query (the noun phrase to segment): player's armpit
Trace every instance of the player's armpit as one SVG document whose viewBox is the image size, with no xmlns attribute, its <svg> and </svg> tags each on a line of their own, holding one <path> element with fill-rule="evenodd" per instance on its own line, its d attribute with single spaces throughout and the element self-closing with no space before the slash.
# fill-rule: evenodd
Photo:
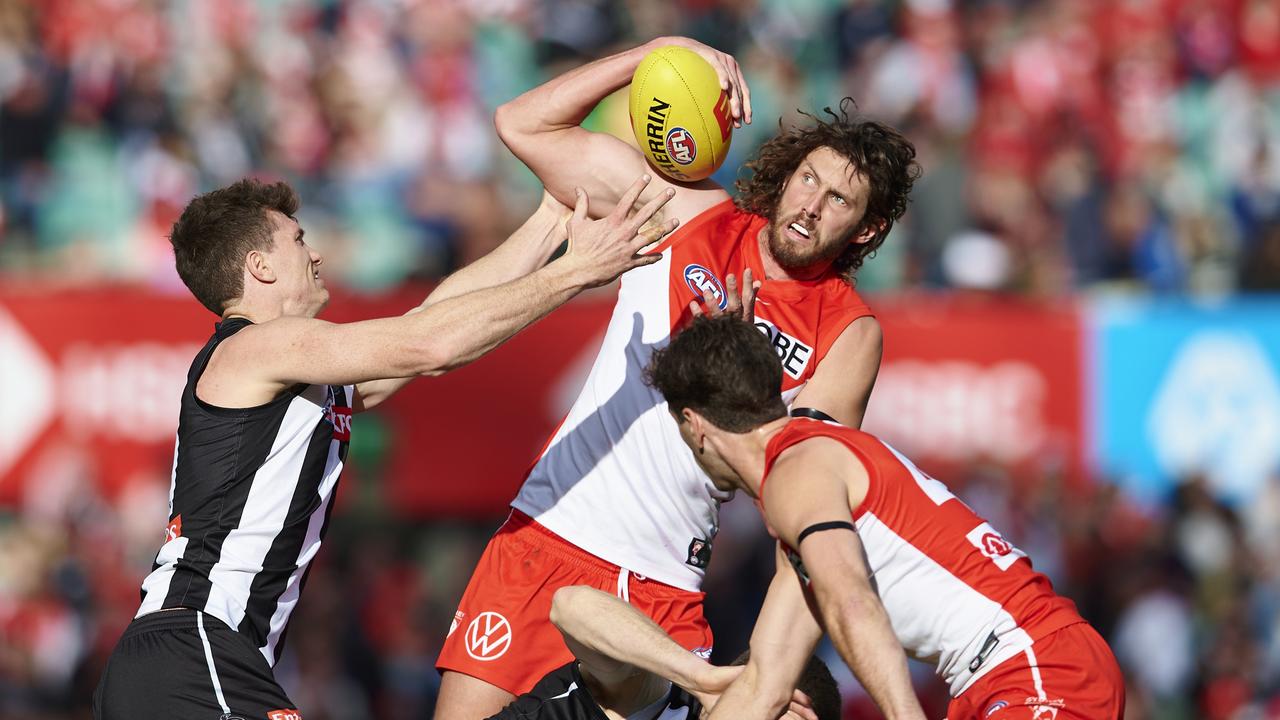
<svg viewBox="0 0 1280 720">
<path fill-rule="evenodd" d="M 863 421 L 867 405 L 881 362 L 883 343 L 882 329 L 874 317 L 864 316 L 853 321 L 840 335 L 822 360 L 809 381 L 793 402 L 795 406 L 820 410 L 848 427 L 859 428 Z"/>
</svg>

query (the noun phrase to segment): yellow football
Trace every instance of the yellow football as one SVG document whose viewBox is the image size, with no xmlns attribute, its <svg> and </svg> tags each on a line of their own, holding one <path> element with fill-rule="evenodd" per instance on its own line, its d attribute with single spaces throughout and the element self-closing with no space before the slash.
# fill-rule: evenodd
<svg viewBox="0 0 1280 720">
<path fill-rule="evenodd" d="M 690 182 L 703 179 L 714 173 L 723 162 L 728 152 L 733 127 L 728 93 L 721 90 L 715 69 L 695 52 L 678 46 L 666 46 L 650 52 L 637 67 L 630 88 L 630 117 L 637 142 L 652 166 L 675 181 Z"/>
</svg>

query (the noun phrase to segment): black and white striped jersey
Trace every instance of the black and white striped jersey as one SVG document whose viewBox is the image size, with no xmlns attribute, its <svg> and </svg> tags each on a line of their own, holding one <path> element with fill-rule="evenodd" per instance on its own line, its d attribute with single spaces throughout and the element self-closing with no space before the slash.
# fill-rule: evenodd
<svg viewBox="0 0 1280 720">
<path fill-rule="evenodd" d="M 296 385 L 266 405 L 241 409 L 217 408 L 198 399 L 194 391 L 216 345 L 251 323 L 237 317 L 221 322 L 192 364 L 182 396 L 171 483 L 169 525 L 152 570 L 143 583 L 139 617 L 164 608 L 189 607 L 215 616 L 251 640 L 272 666 L 281 654 L 286 627 L 327 527 L 350 436 L 353 386 Z"/>
<path fill-rule="evenodd" d="M 545 675 L 530 692 L 519 696 L 514 701 L 488 720 L 607 720 L 607 715 L 592 696 L 581 675 L 577 662 L 573 661 Z M 692 695 L 678 686 L 672 685 L 666 695 L 651 705 L 630 715 L 628 720 L 697 720 L 701 713 L 701 705 Z"/>
</svg>

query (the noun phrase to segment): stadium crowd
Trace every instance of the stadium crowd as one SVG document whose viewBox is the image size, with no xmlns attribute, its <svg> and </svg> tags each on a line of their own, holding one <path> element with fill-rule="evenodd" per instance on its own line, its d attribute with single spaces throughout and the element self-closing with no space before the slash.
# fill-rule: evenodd
<svg viewBox="0 0 1280 720">
<path fill-rule="evenodd" d="M 1215 295 L 1280 288 L 1280 6 L 1271 0 L 866 0 L 630 2 L 579 0 L 186 0 L 0 0 L 0 283 L 141 283 L 183 292 L 164 236 L 191 195 L 252 173 L 287 178 L 304 197 L 303 221 L 338 283 L 369 292 L 442 276 L 493 247 L 538 201 L 536 182 L 500 145 L 490 123 L 496 105 L 564 69 L 637 38 L 684 33 L 738 55 L 750 84 L 757 121 L 739 132 L 724 172 L 730 172 L 796 108 L 814 110 L 851 94 L 865 111 L 898 125 L 917 144 L 925 171 L 905 220 L 858 279 L 861 291 L 948 287 L 1057 297 L 1083 290 Z M 949 481 L 954 490 L 1022 547 L 1110 641 L 1128 676 L 1130 718 L 1232 720 L 1280 717 L 1280 481 L 1248 508 L 1224 506 L 1191 477 L 1158 509 L 1137 509 L 1103 480 L 1077 497 L 1050 476 L 1016 485 L 997 467 L 981 466 Z M 420 522 L 397 516 L 380 494 L 376 443 L 370 444 L 345 483 L 328 550 L 318 563 L 277 675 L 309 718 L 428 718 L 438 688 L 434 661 L 468 572 L 498 520 Z M 108 501 L 97 494 L 94 463 L 70 450 L 50 455 L 39 491 L 0 517 L 0 718 L 84 718 L 105 657 L 137 607 L 139 583 L 154 556 L 168 469 L 162 462 L 143 496 Z M 706 589 L 719 661 L 741 651 L 772 568 L 772 547 L 755 531 L 749 503 L 730 503 Z M 625 102 L 613 99 L 589 122 L 627 133 Z M 945 690 L 917 666 L 932 717 L 945 708 Z M 876 717 L 848 677 L 849 717 Z"/>
</svg>

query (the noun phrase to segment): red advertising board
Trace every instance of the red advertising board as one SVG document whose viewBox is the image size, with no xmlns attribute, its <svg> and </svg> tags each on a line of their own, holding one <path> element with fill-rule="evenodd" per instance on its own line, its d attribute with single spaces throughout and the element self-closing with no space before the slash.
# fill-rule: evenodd
<svg viewBox="0 0 1280 720">
<path fill-rule="evenodd" d="M 863 426 L 941 476 L 954 467 L 991 461 L 1027 478 L 1043 471 L 1065 471 L 1075 481 L 1083 477 L 1084 407 L 1085 388 L 1080 308 L 1073 302 L 1051 304 L 987 297 L 913 295 L 872 300 L 884 332 L 884 359 Z"/>
<path fill-rule="evenodd" d="M 67 292 L 0 291 L 0 390 L 4 432 L 0 434 L 0 504 L 19 504 L 29 488 L 69 462 L 78 464 L 109 499 L 133 483 L 168 483 L 179 396 L 190 361 L 211 330 L 214 318 L 186 296 L 133 288 Z M 873 298 L 885 332 L 885 359 L 865 424 L 925 466 L 940 473 L 952 466 L 986 458 L 1023 471 L 1061 463 L 1078 474 L 1083 433 L 1080 333 L 1076 308 L 936 297 Z M 571 303 L 472 366 L 414 383 L 370 416 L 354 420 L 351 481 L 383 477 L 389 504 L 398 512 L 419 516 L 487 515 L 500 512 L 514 494 L 527 467 L 573 400 L 592 362 L 613 300 L 607 292 Z M 416 288 L 377 298 L 338 296 L 324 318 L 343 321 L 401 313 L 421 300 L 425 290 Z"/>
</svg>

